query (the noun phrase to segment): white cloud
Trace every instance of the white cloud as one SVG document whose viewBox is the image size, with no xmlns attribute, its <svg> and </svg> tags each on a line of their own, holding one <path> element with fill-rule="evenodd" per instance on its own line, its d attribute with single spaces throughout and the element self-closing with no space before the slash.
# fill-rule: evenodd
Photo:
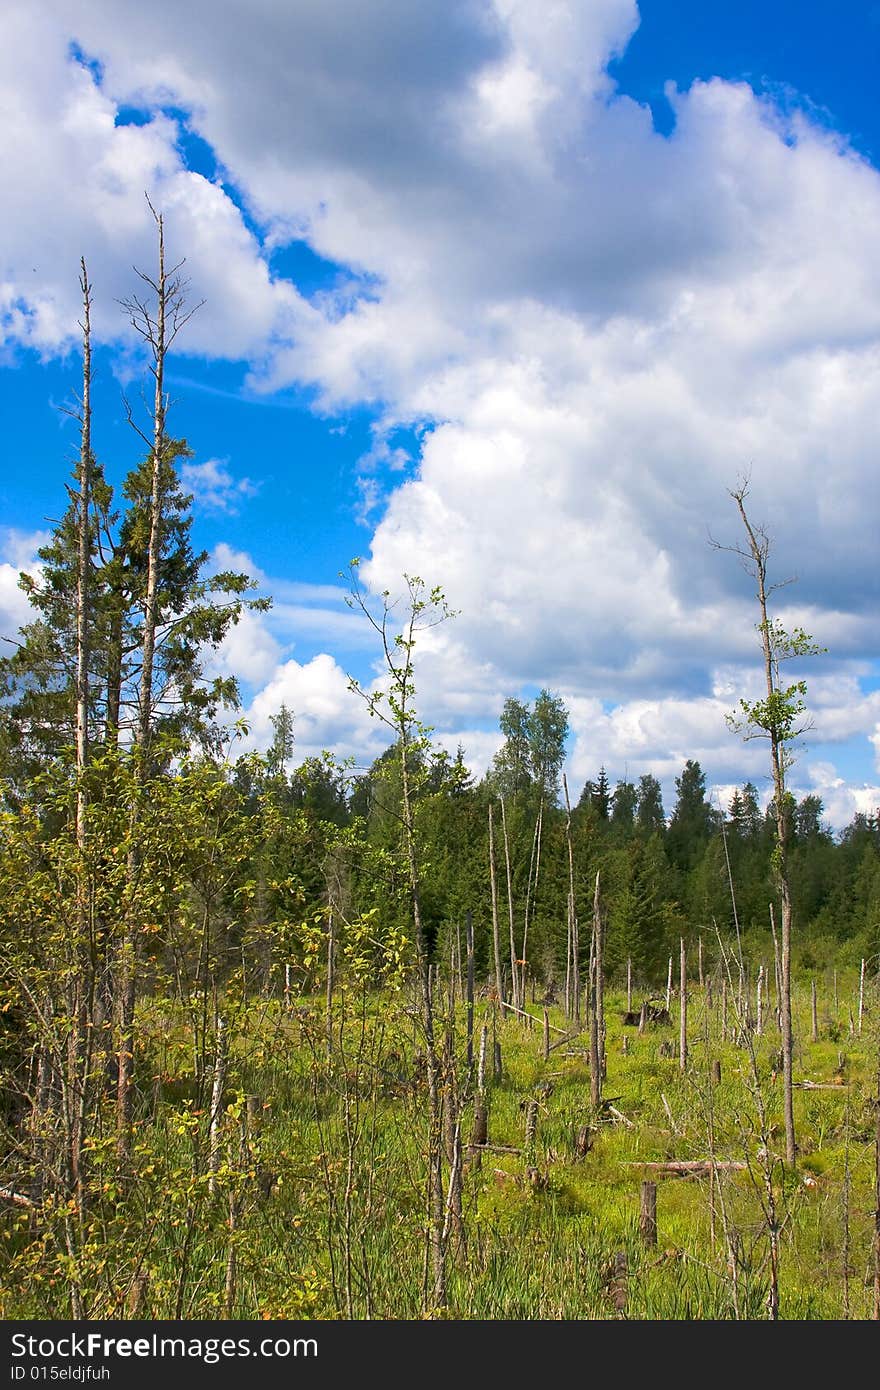
<svg viewBox="0 0 880 1390">
<path fill-rule="evenodd" d="M 826 742 L 874 733 L 879 709 L 861 683 L 880 636 L 873 585 L 880 493 L 874 484 L 874 437 L 880 397 L 880 175 L 836 135 L 740 85 L 714 80 L 670 93 L 677 125 L 670 139 L 655 133 L 648 110 L 616 94 L 606 68 L 639 22 L 635 0 L 423 0 L 382 0 L 365 12 L 351 1 L 255 4 L 218 16 L 209 0 L 122 7 L 109 0 L 52 1 L 6 13 L 1 73 L 8 117 L 3 156 L 7 208 L 0 308 L 9 337 L 52 351 L 74 331 L 76 278 L 63 267 L 86 250 L 107 305 L 128 291 L 131 259 L 150 264 L 153 238 L 142 209 L 145 186 L 163 206 L 206 306 L 187 329 L 186 350 L 247 358 L 262 390 L 297 382 L 315 387 L 326 407 L 373 402 L 382 414 L 374 461 L 388 467 L 393 426 L 428 421 L 418 472 L 384 495 L 373 474 L 363 480 L 363 520 L 372 522 L 386 500 L 362 574 L 375 589 L 395 588 L 404 570 L 443 584 L 461 616 L 427 650 L 421 691 L 444 737 L 456 719 L 476 728 L 522 685 L 547 685 L 568 694 L 577 723 L 573 767 L 591 776 L 599 762 L 639 757 L 668 774 L 677 758 L 704 755 L 718 777 L 752 766 L 759 753 L 727 732 L 722 713 L 759 674 L 753 586 L 732 557 L 706 545 L 708 527 L 725 545 L 742 542 L 728 488 L 751 466 L 753 512 L 774 534 L 773 579 L 799 573 L 799 585 L 778 595 L 783 621 L 802 622 L 829 649 L 829 676 L 814 679 L 816 731 Z M 251 225 L 275 245 L 300 235 L 320 254 L 348 268 L 342 283 L 307 302 L 291 284 L 271 279 Z M 190 173 L 180 156 L 178 122 L 161 107 L 183 108 L 248 209 L 249 223 L 220 184 Z M 336 606 L 289 598 L 281 616 L 290 628 L 349 640 Z M 72 38 L 105 64 L 101 84 L 66 52 Z M 152 108 L 146 125 L 115 125 L 120 102 Z M 103 307 L 97 321 L 104 335 L 120 330 Z"/>
<path fill-rule="evenodd" d="M 94 287 L 93 327 L 96 338 L 125 337 L 127 323 L 117 304 L 137 286 L 131 263 L 150 270 L 155 260 L 155 233 L 144 198 L 145 190 L 167 217 L 169 262 L 185 255 L 189 303 L 207 300 L 180 338 L 182 351 L 241 358 L 264 352 L 272 339 L 309 310 L 290 284 L 274 282 L 238 209 L 219 185 L 186 169 L 178 145 L 181 132 L 175 120 L 157 111 L 145 124 L 117 124 L 117 105 L 69 48 L 80 31 L 68 12 L 56 23 L 48 6 L 6 6 L 0 19 L 0 82 L 3 92 L 4 139 L 0 162 L 6 194 L 0 281 L 0 342 L 24 343 L 48 354 L 77 340 L 79 256 L 85 255 Z"/>
<path fill-rule="evenodd" d="M 181 478 L 184 488 L 192 493 L 197 504 L 209 510 L 235 515 L 242 500 L 255 496 L 260 488 L 247 477 L 238 479 L 234 478 L 226 463 L 217 459 L 209 459 L 201 463 L 184 462 L 181 469 Z"/>
<path fill-rule="evenodd" d="M 865 783 L 861 785 L 848 784 L 838 773 L 833 764 L 818 761 L 809 768 L 808 783 L 803 790 L 805 794 L 819 795 L 823 804 L 822 820 L 834 827 L 841 827 L 851 822 L 856 813 L 875 816 L 880 812 L 880 785 Z"/>
<path fill-rule="evenodd" d="M 270 679 L 277 667 L 282 655 L 282 648 L 269 629 L 265 615 L 244 610 L 237 623 L 229 629 L 220 646 L 210 653 L 206 659 L 206 671 L 211 674 L 234 675 L 250 685 L 260 686 Z"/>
<path fill-rule="evenodd" d="M 37 616 L 19 586 L 20 567 L 3 562 L 0 565 L 0 638 L 7 639 L 3 641 L 2 655 L 10 655 L 12 650 L 7 641 L 15 639 L 18 630 Z"/>
<path fill-rule="evenodd" d="M 9 656 L 13 650 L 9 642 L 14 641 L 21 626 L 36 620 L 38 614 L 19 585 L 19 578 L 23 571 L 35 579 L 39 577 L 41 567 L 36 553 L 50 538 L 48 532 L 40 531 L 28 533 L 11 528 L 0 528 L 0 620 L 0 655 Z"/>
<path fill-rule="evenodd" d="M 303 665 L 291 659 L 279 667 L 270 681 L 254 699 L 246 714 L 251 730 L 251 743 L 263 751 L 270 746 L 274 731 L 270 720 L 284 704 L 294 715 L 295 761 L 299 762 L 326 749 L 333 751 L 339 758 L 354 758 L 360 767 L 372 761 L 389 742 L 382 725 L 370 717 L 365 702 L 350 690 L 348 677 L 331 655 L 322 653 Z"/>
</svg>

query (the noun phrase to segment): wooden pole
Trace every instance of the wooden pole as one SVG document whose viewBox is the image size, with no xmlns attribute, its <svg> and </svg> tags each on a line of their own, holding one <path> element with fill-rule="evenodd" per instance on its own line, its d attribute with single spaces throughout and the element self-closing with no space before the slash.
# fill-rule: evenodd
<svg viewBox="0 0 880 1390">
<path fill-rule="evenodd" d="M 817 1042 L 818 1040 L 817 992 L 815 978 L 811 982 L 811 1042 Z"/>
<path fill-rule="evenodd" d="M 626 1006 L 628 1014 L 632 1012 L 632 964 L 631 957 L 627 957 L 627 973 L 626 977 L 627 981 L 627 1004 Z"/>
<path fill-rule="evenodd" d="M 672 978 L 672 956 L 669 956 L 665 1005 L 668 1014 L 671 1004 Z"/>
</svg>

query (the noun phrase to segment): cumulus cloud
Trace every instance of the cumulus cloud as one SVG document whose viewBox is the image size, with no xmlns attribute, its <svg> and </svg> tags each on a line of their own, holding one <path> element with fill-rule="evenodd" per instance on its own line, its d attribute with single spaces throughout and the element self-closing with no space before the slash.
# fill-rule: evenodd
<svg viewBox="0 0 880 1390">
<path fill-rule="evenodd" d="M 254 699 L 246 713 L 253 745 L 263 751 L 270 746 L 274 732 L 271 720 L 284 704 L 294 715 L 295 761 L 318 755 L 326 748 L 341 758 L 352 758 L 360 768 L 372 761 L 390 741 L 381 724 L 371 718 L 363 700 L 350 690 L 348 677 L 331 655 L 322 653 L 303 664 L 291 659 L 279 666 L 272 678 Z"/>
<path fill-rule="evenodd" d="M 122 7 L 108 0 L 9 9 L 0 51 L 7 107 L 5 260 L 0 269 L 0 318 L 11 341 L 55 351 L 73 332 L 76 281 L 61 269 L 75 245 L 101 265 L 109 295 L 125 294 L 131 256 L 148 265 L 153 251 L 141 191 L 152 189 L 193 269 L 194 293 L 210 301 L 186 332 L 188 350 L 246 359 L 258 389 L 310 385 L 328 410 L 372 403 L 382 420 L 370 461 L 385 470 L 362 478 L 361 520 L 375 528 L 363 579 L 376 590 L 395 587 L 404 571 L 443 583 L 460 616 L 426 652 L 422 688 L 430 716 L 450 738 L 454 721 L 478 730 L 513 690 L 548 684 L 571 701 L 576 770 L 638 756 L 668 773 L 677 757 L 703 755 L 719 777 L 751 769 L 758 753 L 729 736 L 722 712 L 756 677 L 754 586 L 733 556 L 706 543 L 741 544 L 737 514 L 726 492 L 751 468 L 753 513 L 773 534 L 772 579 L 800 578 L 777 597 L 783 622 L 802 622 L 830 651 L 832 674 L 814 683 L 817 733 L 827 742 L 875 733 L 879 710 L 864 681 L 880 637 L 873 577 L 880 508 L 872 449 L 880 396 L 880 173 L 805 111 L 718 79 L 668 91 L 676 126 L 668 139 L 655 131 L 649 110 L 616 92 L 607 67 L 639 23 L 635 0 L 441 0 L 338 3 L 253 4 L 218 17 L 209 0 Z M 336 283 L 309 297 L 269 273 L 266 251 L 299 237 L 341 269 Z M 286 619 L 345 642 L 351 630 L 334 606 L 287 601 Z M 425 426 L 416 474 L 388 478 L 395 425 Z M 218 159 L 214 181 L 188 170 L 180 141 L 183 117 Z M 290 679 L 332 682 L 327 668 L 293 664 Z M 102 64 L 100 79 L 68 47 L 73 41 Z M 146 112 L 144 124 L 119 123 L 124 103 Z M 99 315 L 104 335 L 121 331 Z"/>
<path fill-rule="evenodd" d="M 24 625 L 35 620 L 37 615 L 19 584 L 22 571 L 37 579 L 41 570 L 36 551 L 50 539 L 48 533 L 43 531 L 28 533 L 12 528 L 0 528 L 0 644 L 0 654 L 8 656 L 11 652 L 10 642 L 16 639 L 19 629 Z"/>
<path fill-rule="evenodd" d="M 242 500 L 255 496 L 259 489 L 257 484 L 247 477 L 235 479 L 225 462 L 217 459 L 209 459 L 201 463 L 184 462 L 181 469 L 181 478 L 184 488 L 192 493 L 196 504 L 212 511 L 235 515 Z"/>
<path fill-rule="evenodd" d="M 823 807 L 823 820 L 834 828 L 849 824 L 856 814 L 876 816 L 880 813 L 880 785 L 864 783 L 860 785 L 853 785 L 840 776 L 832 763 L 816 762 L 810 768 L 804 792 L 821 797 Z"/>
<path fill-rule="evenodd" d="M 77 338 L 79 256 L 85 255 L 94 285 L 93 330 L 97 338 L 124 339 L 128 327 L 117 303 L 130 295 L 133 285 L 132 262 L 149 271 L 155 260 L 155 233 L 144 198 L 145 190 L 167 217 L 169 256 L 186 259 L 189 303 L 207 302 L 187 327 L 184 351 L 243 359 L 258 355 L 308 308 L 290 283 L 273 281 L 262 253 L 238 208 L 219 184 L 187 168 L 180 148 L 181 126 L 173 116 L 154 109 L 143 123 L 123 123 L 117 101 L 108 95 L 74 44 L 80 33 L 69 12 L 59 22 L 48 7 L 6 6 L 0 19 L 0 80 L 3 89 L 4 139 L 0 162 L 7 194 L 0 270 L 0 342 L 28 345 L 45 354 L 63 349 Z"/>
</svg>

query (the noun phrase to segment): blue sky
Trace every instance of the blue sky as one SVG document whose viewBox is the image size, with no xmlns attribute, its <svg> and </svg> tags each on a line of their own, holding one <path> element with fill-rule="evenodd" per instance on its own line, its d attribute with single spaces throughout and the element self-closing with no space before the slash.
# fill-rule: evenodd
<svg viewBox="0 0 880 1390">
<path fill-rule="evenodd" d="M 183 16 L 166 0 L 148 15 L 101 0 L 6 7 L 2 31 L 3 178 L 10 204 L 0 237 L 0 392 L 7 456 L 0 478 L 0 630 L 11 635 L 24 614 L 14 578 L 64 504 L 63 483 L 76 447 L 75 428 L 57 410 L 77 383 L 77 267 L 86 254 L 96 297 L 95 441 L 110 478 L 118 482 L 139 454 L 120 403 L 123 386 L 136 399 L 142 368 L 118 305 L 154 252 L 144 190 L 165 213 L 169 243 L 205 304 L 182 335 L 170 370 L 171 428 L 194 448 L 195 537 L 217 564 L 245 564 L 277 601 L 271 615 L 242 625 L 217 661 L 240 676 L 254 744 L 264 747 L 281 700 L 294 709 L 300 755 L 328 747 L 365 763 L 378 751 L 377 733 L 346 689 L 346 672 L 373 679 L 375 646 L 345 607 L 338 574 L 359 553 L 368 587 L 396 591 L 404 570 L 443 584 L 460 615 L 423 643 L 418 682 L 424 713 L 450 748 L 461 740 L 477 772 L 493 754 L 503 698 L 550 687 L 571 709 L 569 780 L 656 772 L 670 802 L 684 758 L 698 757 L 720 796 L 747 777 L 766 787 L 762 751 L 729 733 L 723 715 L 760 680 L 751 587 L 733 558 L 706 543 L 739 541 L 729 489 L 750 469 L 752 513 L 772 530 L 777 577 L 799 579 L 779 594 L 780 617 L 803 624 L 830 650 L 807 668 L 815 727 L 793 774 L 799 793 L 819 793 L 835 826 L 880 803 L 875 424 L 880 403 L 880 125 L 875 102 L 880 6 L 795 4 L 537 0 L 337 0 L 225 7 L 193 0 Z"/>
</svg>

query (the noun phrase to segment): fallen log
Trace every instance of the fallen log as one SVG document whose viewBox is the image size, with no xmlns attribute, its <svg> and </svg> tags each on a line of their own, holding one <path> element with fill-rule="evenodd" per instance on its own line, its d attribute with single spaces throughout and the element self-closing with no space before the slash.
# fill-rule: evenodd
<svg viewBox="0 0 880 1390">
<path fill-rule="evenodd" d="M 30 1197 L 7 1187 L 0 1187 L 0 1200 L 7 1201 L 15 1205 L 28 1208 L 34 1207 L 35 1203 Z"/>
<path fill-rule="evenodd" d="M 706 1160 L 654 1161 L 627 1161 L 623 1166 L 633 1166 L 662 1174 L 681 1176 L 708 1176 L 712 1170 L 719 1171 L 741 1171 L 748 1168 L 745 1162 L 730 1160 Z"/>
<path fill-rule="evenodd" d="M 502 1008 L 514 1013 L 523 1018 L 529 1019 L 534 1023 L 538 1023 L 542 1021 L 534 1015 L 513 1005 L 506 1001 L 500 1001 Z M 548 1024 L 548 1026 L 551 1030 L 562 1034 L 566 1033 L 566 1030 L 561 1028 L 556 1025 Z"/>
<path fill-rule="evenodd" d="M 832 1090 L 837 1091 L 848 1088 L 850 1083 L 840 1081 L 827 1083 L 818 1083 L 808 1080 L 792 1083 L 793 1088 L 798 1088 L 808 1090 Z"/>
<path fill-rule="evenodd" d="M 468 1144 L 466 1147 L 468 1151 L 475 1151 L 517 1155 L 521 1155 L 523 1149 L 519 1148 L 489 1143 L 483 1143 L 479 1144 Z"/>
<path fill-rule="evenodd" d="M 617 1109 L 612 1105 L 606 1103 L 605 1107 L 609 1113 L 619 1122 L 631 1129 L 635 1129 L 635 1124 Z"/>
</svg>

